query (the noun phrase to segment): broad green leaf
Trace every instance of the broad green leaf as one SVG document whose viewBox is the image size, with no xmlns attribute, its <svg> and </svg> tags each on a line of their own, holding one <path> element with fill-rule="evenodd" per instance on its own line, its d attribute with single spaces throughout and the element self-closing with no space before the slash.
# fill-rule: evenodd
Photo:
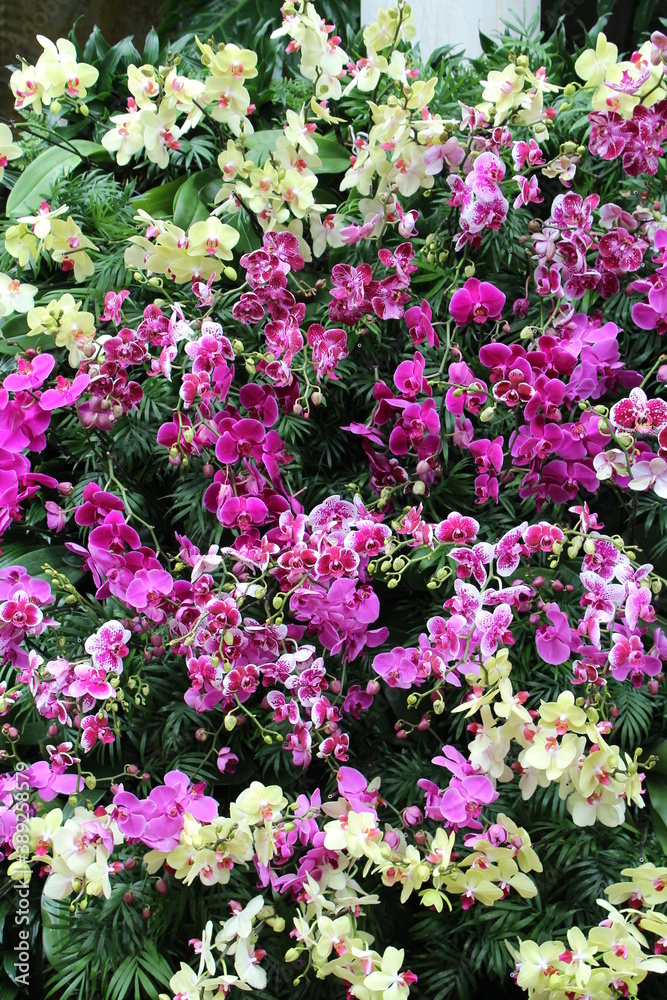
<svg viewBox="0 0 667 1000">
<path fill-rule="evenodd" d="M 5 332 L 5 326 L 0 331 L 0 354 L 13 356 L 19 351 L 24 351 L 30 348 L 38 350 L 41 352 L 54 352 L 54 341 L 53 337 L 46 334 L 34 336 L 30 336 L 26 334 L 18 335 L 10 334 Z M 24 321 L 23 329 L 25 329 L 25 317 L 21 317 Z"/>
<path fill-rule="evenodd" d="M 66 576 L 74 584 L 83 576 L 83 572 L 80 568 L 78 557 L 74 556 L 63 544 L 45 545 L 41 539 L 36 547 L 37 535 L 31 532 L 26 534 L 26 540 L 18 542 L 14 541 L 5 544 L 0 559 L 0 569 L 14 565 L 22 565 L 31 576 L 47 579 L 42 568 L 46 563 Z"/>
<path fill-rule="evenodd" d="M 42 895 L 41 899 L 42 943 L 45 957 L 50 964 L 56 966 L 59 958 L 65 948 L 69 934 L 66 917 L 63 906 L 56 901 Z"/>
<path fill-rule="evenodd" d="M 59 146 L 50 147 L 33 160 L 23 172 L 14 186 L 7 199 L 6 216 L 16 218 L 35 213 L 41 202 L 49 193 L 55 181 L 61 176 L 71 172 L 79 166 L 83 157 L 107 157 L 108 153 L 100 144 L 84 140 L 72 140 L 70 143 L 78 152 L 66 150 Z"/>
<path fill-rule="evenodd" d="M 125 69 L 130 63 L 141 64 L 141 58 L 140 54 L 133 43 L 133 35 L 122 39 L 112 47 L 110 48 L 103 61 L 102 68 L 110 74 L 114 73 L 121 63 Z"/>
<path fill-rule="evenodd" d="M 667 780 L 650 772 L 646 778 L 646 783 L 654 819 L 658 821 L 654 823 L 655 834 L 667 856 Z"/>
<path fill-rule="evenodd" d="M 261 246 L 261 241 L 258 235 L 252 227 L 248 213 L 244 208 L 235 213 L 225 217 L 225 222 L 238 231 L 240 238 L 234 250 L 242 255 L 257 249 Z"/>
<path fill-rule="evenodd" d="M 315 174 L 324 174 L 339 173 L 348 169 L 350 165 L 350 155 L 346 149 L 340 145 L 333 135 L 322 135 L 316 134 L 315 139 L 318 146 L 318 154 L 323 165 L 312 169 Z M 246 142 L 249 158 L 261 167 L 275 147 L 276 140 L 285 134 L 282 129 L 258 131 L 248 136 Z"/>
<path fill-rule="evenodd" d="M 173 220 L 175 225 L 185 230 L 195 222 L 205 220 L 210 214 L 210 208 L 222 182 L 220 172 L 217 167 L 212 167 L 191 176 L 178 188 L 173 201 Z"/>
<path fill-rule="evenodd" d="M 667 740 L 663 740 L 649 748 L 650 754 L 655 756 L 658 758 L 657 762 L 651 772 L 651 776 L 658 774 L 667 776 Z"/>
<path fill-rule="evenodd" d="M 667 856 L 667 824 L 656 811 L 654 808 L 651 809 L 654 833 L 665 855 Z"/>
<path fill-rule="evenodd" d="M 350 153 L 342 146 L 338 142 L 333 136 L 321 136 L 315 135 L 318 147 L 318 156 L 322 162 L 322 166 L 315 168 L 313 172 L 317 174 L 331 174 L 345 172 L 350 166 Z"/>
<path fill-rule="evenodd" d="M 175 195 L 187 179 L 186 174 L 176 179 L 146 191 L 132 198 L 131 203 L 132 208 L 144 210 L 153 217 L 171 217 Z"/>
<path fill-rule="evenodd" d="M 155 28 L 151 28 L 146 37 L 144 46 L 143 61 L 146 64 L 157 65 L 159 59 L 160 47 L 160 43 L 158 34 Z"/>
<path fill-rule="evenodd" d="M 109 50 L 110 46 L 104 39 L 97 24 L 93 29 L 86 43 L 83 54 L 84 60 L 88 62 L 95 60 L 102 60 Z"/>
<path fill-rule="evenodd" d="M 248 152 L 248 158 L 255 162 L 258 166 L 262 166 L 271 152 L 275 149 L 275 143 L 278 138 L 284 135 L 283 129 L 268 129 L 255 132 L 248 136 L 246 140 L 246 145 Z"/>
</svg>

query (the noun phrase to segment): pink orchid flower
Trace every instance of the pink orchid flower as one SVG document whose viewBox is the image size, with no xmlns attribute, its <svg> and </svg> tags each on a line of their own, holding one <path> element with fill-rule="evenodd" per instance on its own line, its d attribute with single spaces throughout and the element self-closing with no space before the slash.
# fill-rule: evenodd
<svg viewBox="0 0 667 1000">
<path fill-rule="evenodd" d="M 464 326 L 473 321 L 479 324 L 484 324 L 488 319 L 495 320 L 499 319 L 506 300 L 505 294 L 489 282 L 482 282 L 473 277 L 468 279 L 463 286 L 454 293 L 450 302 L 449 311 L 458 326 Z"/>
</svg>

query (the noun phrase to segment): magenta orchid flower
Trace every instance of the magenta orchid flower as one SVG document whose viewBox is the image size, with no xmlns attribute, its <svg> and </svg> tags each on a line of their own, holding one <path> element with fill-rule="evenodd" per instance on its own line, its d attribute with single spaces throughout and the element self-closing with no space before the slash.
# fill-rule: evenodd
<svg viewBox="0 0 667 1000">
<path fill-rule="evenodd" d="M 482 324 L 489 320 L 499 320 L 506 299 L 505 295 L 495 286 L 488 282 L 483 282 L 474 277 L 468 279 L 463 286 L 454 293 L 450 302 L 449 311 L 458 326 L 464 326 L 472 322 Z"/>
<path fill-rule="evenodd" d="M 90 383 L 90 375 L 82 373 L 75 376 L 71 384 L 69 380 L 59 375 L 56 380 L 56 388 L 48 389 L 41 394 L 40 405 L 44 410 L 51 410 L 72 405 L 82 394 Z"/>
</svg>

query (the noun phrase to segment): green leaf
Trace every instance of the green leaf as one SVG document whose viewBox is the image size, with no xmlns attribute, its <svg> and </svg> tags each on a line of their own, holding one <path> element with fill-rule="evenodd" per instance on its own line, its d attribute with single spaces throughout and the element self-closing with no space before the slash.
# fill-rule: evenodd
<svg viewBox="0 0 667 1000">
<path fill-rule="evenodd" d="M 350 165 L 350 153 L 331 135 L 316 135 L 315 139 L 318 146 L 318 153 L 322 165 L 312 169 L 315 174 L 333 174 L 342 172 L 348 169 Z M 260 130 L 248 136 L 246 141 L 249 159 L 261 166 L 275 148 L 276 140 L 284 135 L 283 129 Z"/>
<path fill-rule="evenodd" d="M 333 136 L 321 136 L 315 135 L 318 148 L 318 155 L 322 163 L 321 167 L 313 168 L 313 172 L 317 174 L 333 174 L 343 172 L 350 168 L 350 153 L 342 146 L 338 142 Z"/>
<path fill-rule="evenodd" d="M 649 795 L 654 822 L 654 830 L 663 850 L 667 856 L 667 780 L 650 772 L 646 778 L 646 784 Z"/>
<path fill-rule="evenodd" d="M 210 214 L 209 208 L 222 184 L 220 172 L 217 167 L 212 167 L 191 176 L 178 188 L 173 201 L 173 223 L 186 231 L 194 222 L 205 220 Z"/>
<path fill-rule="evenodd" d="M 121 63 L 126 67 L 133 62 L 137 64 L 141 62 L 141 58 L 140 54 L 133 43 L 133 36 L 129 36 L 121 40 L 110 48 L 102 64 L 103 69 L 110 74 L 114 73 Z"/>
<path fill-rule="evenodd" d="M 47 564 L 66 575 L 70 582 L 74 583 L 83 577 L 83 572 L 77 564 L 78 560 L 63 544 L 47 545 L 43 544 L 34 549 L 33 544 L 27 538 L 25 542 L 10 542 L 4 545 L 2 554 L 0 558 L 0 569 L 19 564 L 23 566 L 31 576 L 46 578 L 42 567 Z"/>
<path fill-rule="evenodd" d="M 93 29 L 86 43 L 83 54 L 84 60 L 87 62 L 103 60 L 109 50 L 110 46 L 104 39 L 97 24 Z"/>
<path fill-rule="evenodd" d="M 275 148 L 276 139 L 284 135 L 283 129 L 263 129 L 249 135 L 246 140 L 246 145 L 248 152 L 248 158 L 254 162 L 261 167 L 270 154 Z"/>
<path fill-rule="evenodd" d="M 483 33 L 479 31 L 480 44 L 484 53 L 487 54 L 492 54 L 497 48 L 497 44 L 493 40 Z"/>
<path fill-rule="evenodd" d="M 41 202 L 49 193 L 54 183 L 59 177 L 71 172 L 79 166 L 83 157 L 107 157 L 108 153 L 100 144 L 84 140 L 72 140 L 70 143 L 78 152 L 66 150 L 59 146 L 50 147 L 33 160 L 22 173 L 9 195 L 6 207 L 6 216 L 15 218 L 32 214 L 39 208 Z"/>
<path fill-rule="evenodd" d="M 148 190 L 132 198 L 130 203 L 133 209 L 141 209 L 154 217 L 171 217 L 175 195 L 188 178 L 184 175 L 171 181 Z"/>
<path fill-rule="evenodd" d="M 41 903 L 42 929 L 42 944 L 46 960 L 53 966 L 58 965 L 58 960 L 65 948 L 69 933 L 62 905 L 42 894 Z"/>
<path fill-rule="evenodd" d="M 261 241 L 257 233 L 253 230 L 249 216 L 246 210 L 242 208 L 238 212 L 228 216 L 225 219 L 226 223 L 238 231 L 240 237 L 235 249 L 241 255 L 245 254 L 257 249 L 261 246 Z"/>
<path fill-rule="evenodd" d="M 144 47 L 143 62 L 146 64 L 157 64 L 159 59 L 160 47 L 160 43 L 158 34 L 155 28 L 151 28 L 146 37 Z"/>
<path fill-rule="evenodd" d="M 0 354 L 14 356 L 18 350 L 24 351 L 30 348 L 43 352 L 54 352 L 54 338 L 46 333 L 35 336 L 24 334 L 17 335 L 7 330 L 7 324 L 0 329 Z M 23 320 L 22 328 L 24 331 L 27 325 L 24 316 L 14 318 Z M 19 329 L 17 324 L 13 329 Z"/>
<path fill-rule="evenodd" d="M 667 776 L 667 740 L 661 740 L 660 742 L 654 745 L 650 746 L 649 750 L 650 754 L 658 758 L 657 762 L 651 772 L 652 775 L 657 774 Z"/>
</svg>

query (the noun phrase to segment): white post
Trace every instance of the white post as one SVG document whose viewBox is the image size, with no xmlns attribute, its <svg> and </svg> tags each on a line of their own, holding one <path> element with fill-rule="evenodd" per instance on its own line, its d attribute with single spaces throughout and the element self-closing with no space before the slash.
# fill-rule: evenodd
<svg viewBox="0 0 667 1000">
<path fill-rule="evenodd" d="M 473 57 L 481 55 L 478 30 L 489 36 L 493 31 L 504 30 L 501 20 L 513 12 L 518 16 L 510 19 L 528 22 L 540 8 L 540 0 L 409 0 L 415 16 L 417 35 L 415 41 L 419 41 L 422 55 L 426 58 L 435 49 L 446 44 L 464 48 L 466 56 Z M 380 7 L 389 8 L 393 0 L 361 0 L 361 17 L 363 25 L 371 23 Z"/>
</svg>

